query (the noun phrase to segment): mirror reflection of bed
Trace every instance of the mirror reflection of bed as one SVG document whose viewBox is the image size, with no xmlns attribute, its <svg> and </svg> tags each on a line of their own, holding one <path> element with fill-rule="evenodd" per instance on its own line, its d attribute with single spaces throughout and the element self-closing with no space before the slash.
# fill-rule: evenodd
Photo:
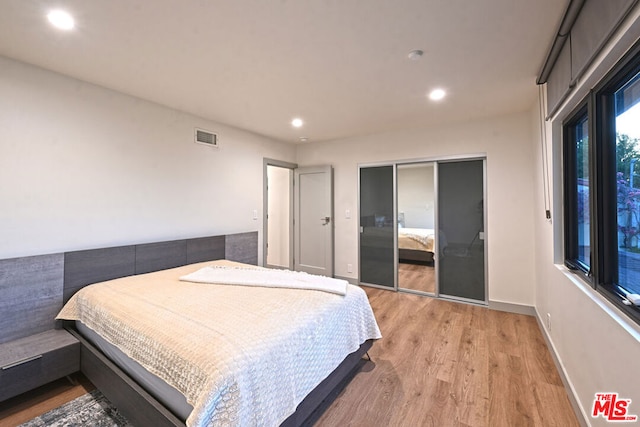
<svg viewBox="0 0 640 427">
<path fill-rule="evenodd" d="M 434 233 L 435 221 L 434 169 L 433 163 L 417 163 L 411 164 L 398 165 L 397 173 L 398 221 L 398 288 L 411 290 L 434 294 L 436 290 L 435 270 L 434 263 L 435 239 Z"/>
</svg>

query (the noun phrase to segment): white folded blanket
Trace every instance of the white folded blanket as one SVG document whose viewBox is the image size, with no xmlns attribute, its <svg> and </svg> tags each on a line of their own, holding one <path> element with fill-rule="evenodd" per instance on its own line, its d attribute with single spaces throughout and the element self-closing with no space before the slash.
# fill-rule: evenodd
<svg viewBox="0 0 640 427">
<path fill-rule="evenodd" d="M 257 275 L 257 269 L 221 266 L 214 265 L 205 267 L 190 274 L 180 277 L 180 281 L 185 281 L 199 283 L 220 284 L 282 288 L 317 290 L 345 296 L 348 282 L 345 280 L 286 270 L 268 269 L 260 269 Z"/>
</svg>

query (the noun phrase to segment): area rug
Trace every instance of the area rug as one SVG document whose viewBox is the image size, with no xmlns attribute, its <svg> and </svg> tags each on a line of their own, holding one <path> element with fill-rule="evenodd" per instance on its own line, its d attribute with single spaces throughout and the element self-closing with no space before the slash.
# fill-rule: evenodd
<svg viewBox="0 0 640 427">
<path fill-rule="evenodd" d="M 20 425 L 20 427 L 83 427 L 87 426 L 98 427 L 132 427 L 128 422 L 106 398 L 101 392 L 96 389 L 40 416 Z"/>
</svg>

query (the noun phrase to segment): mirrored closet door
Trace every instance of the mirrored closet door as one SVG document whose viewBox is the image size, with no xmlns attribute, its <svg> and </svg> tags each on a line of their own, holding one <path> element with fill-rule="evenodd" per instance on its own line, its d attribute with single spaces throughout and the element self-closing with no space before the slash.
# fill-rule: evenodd
<svg viewBox="0 0 640 427">
<path fill-rule="evenodd" d="M 398 288 L 406 290 L 422 292 L 429 294 L 436 294 L 436 271 L 434 263 L 434 253 L 436 249 L 435 217 L 435 162 L 403 164 L 397 165 L 397 205 L 398 219 L 397 223 L 398 273 Z"/>
</svg>

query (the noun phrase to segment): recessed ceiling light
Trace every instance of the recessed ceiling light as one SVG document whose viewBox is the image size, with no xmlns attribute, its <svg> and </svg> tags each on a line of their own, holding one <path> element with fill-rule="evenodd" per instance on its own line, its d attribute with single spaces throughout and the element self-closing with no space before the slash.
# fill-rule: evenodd
<svg viewBox="0 0 640 427">
<path fill-rule="evenodd" d="M 305 143 L 309 141 L 309 138 L 307 137 L 299 137 L 299 141 L 302 143 Z"/>
<path fill-rule="evenodd" d="M 411 60 L 415 61 L 419 60 L 422 56 L 424 52 L 421 50 L 417 49 L 410 52 L 409 51 L 408 58 Z"/>
<path fill-rule="evenodd" d="M 303 123 L 302 119 L 298 118 L 294 118 L 291 123 L 292 126 L 298 128 L 302 127 Z"/>
<path fill-rule="evenodd" d="M 47 16 L 49 22 L 57 28 L 64 30 L 70 30 L 74 28 L 75 24 L 73 17 L 67 12 L 62 10 L 57 9 L 49 12 Z"/>
<path fill-rule="evenodd" d="M 433 89 L 429 94 L 429 98 L 434 101 L 438 101 L 443 99 L 446 95 L 446 92 L 442 89 Z"/>
</svg>

